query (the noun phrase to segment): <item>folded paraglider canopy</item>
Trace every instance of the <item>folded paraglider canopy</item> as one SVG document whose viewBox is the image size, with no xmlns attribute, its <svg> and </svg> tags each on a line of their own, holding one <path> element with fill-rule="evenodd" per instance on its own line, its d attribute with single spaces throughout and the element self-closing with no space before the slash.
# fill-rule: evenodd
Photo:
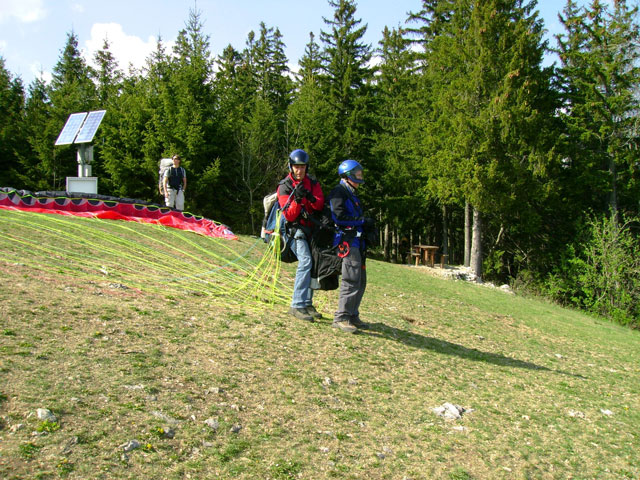
<svg viewBox="0 0 640 480">
<path fill-rule="evenodd" d="M 123 220 L 157 224 L 195 232 L 206 236 L 236 240 L 237 236 L 226 226 L 209 219 L 140 200 L 128 198 L 120 198 L 102 195 L 59 191 L 49 191 L 33 192 L 6 187 L 0 187 L 0 208 L 35 212 L 40 213 L 49 213 L 116 220 Z"/>
</svg>

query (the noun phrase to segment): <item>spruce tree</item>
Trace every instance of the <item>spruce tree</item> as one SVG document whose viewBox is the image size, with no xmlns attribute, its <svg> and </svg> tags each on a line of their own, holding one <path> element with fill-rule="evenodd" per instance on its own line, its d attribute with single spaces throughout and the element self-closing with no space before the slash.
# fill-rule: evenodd
<svg viewBox="0 0 640 480">
<path fill-rule="evenodd" d="M 329 166 L 328 171 L 322 170 L 322 163 L 330 156 L 333 147 L 337 141 L 337 133 L 331 126 L 333 121 L 332 110 L 322 88 L 322 65 L 319 46 L 316 42 L 314 34 L 310 33 L 309 41 L 306 46 L 304 56 L 299 60 L 300 69 L 298 73 L 292 102 L 288 110 L 288 152 L 301 147 L 309 154 L 311 164 L 310 171 L 318 177 L 325 191 L 335 179 L 335 167 Z"/>
<path fill-rule="evenodd" d="M 21 79 L 13 77 L 6 68 L 4 59 L 0 56 L 0 113 L 0 169 L 0 186 L 12 186 L 16 188 L 20 188 L 18 172 L 20 163 L 28 152 L 28 146 L 25 136 L 25 94 Z"/>
<path fill-rule="evenodd" d="M 542 24 L 535 11 L 535 1 L 505 0 L 478 1 L 458 0 L 444 28 L 447 33 L 435 37 L 429 44 L 425 69 L 434 103 L 432 117 L 426 137 L 426 164 L 431 186 L 440 183 L 438 190 L 470 202 L 475 210 L 474 240 L 485 242 L 491 237 L 492 250 L 487 251 L 488 258 L 478 258 L 482 251 L 482 245 L 476 245 L 471 263 L 477 275 L 482 276 L 482 266 L 485 261 L 496 275 L 504 274 L 515 262 L 522 266 L 532 246 L 522 249 L 520 242 L 529 238 L 542 224 L 538 211 L 538 203 L 544 201 L 548 157 L 544 148 L 546 120 L 551 117 L 553 105 L 549 100 L 549 71 L 541 68 L 545 45 L 542 39 Z"/>
<path fill-rule="evenodd" d="M 568 193 L 573 200 L 571 204 L 601 212 L 609 210 L 615 215 L 621 207 L 637 214 L 640 197 L 637 192 L 638 165 L 636 161 L 638 144 L 637 114 L 638 110 L 638 89 L 640 85 L 639 47 L 640 31 L 635 19 L 637 8 L 630 8 L 624 0 L 615 1 L 612 8 L 598 0 L 594 0 L 588 8 L 579 8 L 574 1 L 569 0 L 559 17 L 567 32 L 557 36 L 561 64 L 559 71 L 560 86 L 565 104 L 561 114 L 566 124 L 568 149 L 565 164 L 566 179 L 570 186 Z"/>
<path fill-rule="evenodd" d="M 379 51 L 381 62 L 378 68 L 377 81 L 375 85 L 375 99 L 377 127 L 371 156 L 380 160 L 376 174 L 380 176 L 379 188 L 375 193 L 376 206 L 381 210 L 383 220 L 389 227 L 388 232 L 398 229 L 407 237 L 420 212 L 425 211 L 422 207 L 424 203 L 423 193 L 419 187 L 423 178 L 412 147 L 412 124 L 420 113 L 419 109 L 420 101 L 416 98 L 417 78 L 413 72 L 414 68 L 415 56 L 409 49 L 409 45 L 402 30 L 385 28 Z M 389 240 L 385 239 L 385 258 L 389 259 L 390 249 Z"/>
<path fill-rule="evenodd" d="M 47 176 L 41 163 L 43 158 L 47 158 L 52 149 L 52 140 L 49 131 L 51 127 L 51 105 L 49 97 L 49 89 L 42 78 L 38 77 L 30 84 L 25 113 L 25 139 L 29 145 L 29 154 L 22 159 L 19 174 L 21 183 L 25 188 L 35 191 L 50 189 Z"/>
<path fill-rule="evenodd" d="M 373 73 L 367 64 L 371 58 L 371 46 L 362 42 L 367 25 L 360 26 L 361 20 L 356 18 L 356 3 L 352 0 L 329 0 L 329 4 L 335 9 L 332 18 L 324 20 L 328 30 L 321 33 L 323 68 L 323 90 L 332 111 L 332 122 L 326 127 L 332 129 L 337 141 L 318 168 L 322 175 L 333 176 L 339 162 L 348 158 L 361 160 L 365 169 L 369 168 L 371 140 L 370 130 L 373 126 L 370 83 Z"/>
</svg>

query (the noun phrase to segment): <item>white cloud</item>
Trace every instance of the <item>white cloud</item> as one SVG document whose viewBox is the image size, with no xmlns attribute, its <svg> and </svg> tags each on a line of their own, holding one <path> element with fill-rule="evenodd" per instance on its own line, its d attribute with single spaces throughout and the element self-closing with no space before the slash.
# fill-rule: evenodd
<svg viewBox="0 0 640 480">
<path fill-rule="evenodd" d="M 30 23 L 35 22 L 44 18 L 46 14 L 43 0 L 0 0 L 0 22 L 15 20 L 26 23 Z"/>
<path fill-rule="evenodd" d="M 157 47 L 157 37 L 151 36 L 145 41 L 139 37 L 132 35 L 127 35 L 120 24 L 114 23 L 100 23 L 92 26 L 90 39 L 86 41 L 85 57 L 88 63 L 95 66 L 93 60 L 96 52 L 103 48 L 105 37 L 108 41 L 109 45 L 109 50 L 115 58 L 119 67 L 123 71 L 128 72 L 130 63 L 137 69 L 143 67 L 147 58 Z M 165 42 L 165 46 L 169 52 L 171 44 Z"/>
</svg>

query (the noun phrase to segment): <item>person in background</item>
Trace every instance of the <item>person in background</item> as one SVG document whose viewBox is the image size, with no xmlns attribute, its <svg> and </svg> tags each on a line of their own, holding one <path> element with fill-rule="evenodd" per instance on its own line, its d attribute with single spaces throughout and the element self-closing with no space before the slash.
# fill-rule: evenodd
<svg viewBox="0 0 640 480">
<path fill-rule="evenodd" d="M 179 155 L 173 155 L 172 159 L 173 163 L 173 167 L 168 168 L 164 173 L 163 184 L 166 206 L 180 211 L 184 211 L 184 194 L 186 190 L 187 182 L 187 178 L 185 169 L 179 165 L 182 163 Z"/>
<path fill-rule="evenodd" d="M 345 160 L 338 166 L 339 184 L 330 192 L 329 196 L 332 218 L 336 226 L 336 233 L 334 239 L 334 244 L 338 249 L 338 254 L 342 259 L 341 281 L 339 293 L 338 308 L 335 313 L 332 326 L 348 333 L 355 333 L 358 328 L 363 329 L 369 328 L 369 325 L 361 321 L 359 309 L 366 287 L 367 280 L 366 271 L 366 251 L 365 232 L 370 229 L 374 229 L 374 219 L 364 217 L 362 205 L 356 194 L 357 190 L 364 181 L 363 169 L 359 162 L 352 160 Z"/>
<path fill-rule="evenodd" d="M 294 289 L 289 314 L 298 319 L 313 322 L 315 318 L 323 317 L 315 308 L 312 303 L 313 291 L 310 287 L 311 280 L 312 260 L 310 241 L 313 225 L 309 218 L 314 212 L 322 210 L 324 205 L 324 195 L 319 183 L 308 175 L 309 157 L 305 150 L 297 149 L 292 152 L 289 157 L 289 175 L 279 183 L 277 192 L 279 205 L 286 220 L 288 234 L 294 238 L 293 250 L 299 260 L 294 285 Z"/>
</svg>

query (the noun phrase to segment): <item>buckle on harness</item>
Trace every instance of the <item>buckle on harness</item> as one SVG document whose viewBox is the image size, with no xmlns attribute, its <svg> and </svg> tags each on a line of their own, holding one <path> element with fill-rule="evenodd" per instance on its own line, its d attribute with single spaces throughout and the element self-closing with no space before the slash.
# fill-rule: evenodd
<svg viewBox="0 0 640 480">
<path fill-rule="evenodd" d="M 342 243 L 338 245 L 338 257 L 342 258 L 346 257 L 349 253 L 350 252 L 350 248 L 348 242 L 344 241 Z"/>
</svg>

